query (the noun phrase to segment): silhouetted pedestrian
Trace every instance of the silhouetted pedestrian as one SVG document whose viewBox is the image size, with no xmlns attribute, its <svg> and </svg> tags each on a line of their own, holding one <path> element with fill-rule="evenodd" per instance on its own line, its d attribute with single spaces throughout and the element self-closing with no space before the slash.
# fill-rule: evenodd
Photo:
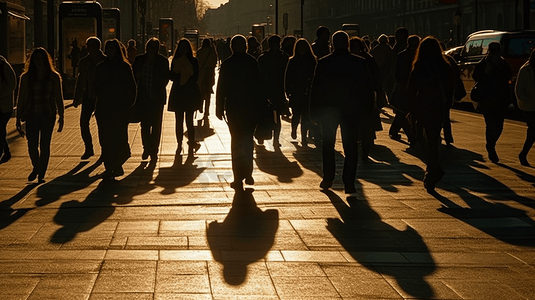
<svg viewBox="0 0 535 300">
<path fill-rule="evenodd" d="M 97 97 L 95 109 L 95 116 L 97 121 L 99 137 L 99 141 L 101 146 L 101 157 L 105 167 L 104 179 L 108 180 L 125 174 L 122 166 L 131 155 L 130 148 L 128 141 L 128 127 L 131 107 L 135 103 L 137 88 L 132 69 L 121 49 L 120 42 L 115 39 L 110 39 L 105 42 L 105 51 L 106 59 L 98 65 L 95 71 L 95 80 L 94 84 L 95 92 Z"/>
<path fill-rule="evenodd" d="M 77 44 L 77 39 L 74 39 L 71 44 L 71 50 L 68 55 L 68 57 L 71 61 L 71 66 L 73 69 L 73 76 L 74 78 L 77 74 L 77 69 L 80 58 L 80 49 Z"/>
<path fill-rule="evenodd" d="M 501 46 L 499 42 L 491 42 L 488 46 L 488 53 L 475 67 L 472 77 L 478 83 L 478 88 L 482 90 L 483 94 L 483 100 L 479 103 L 478 107 L 483 114 L 485 120 L 486 128 L 485 134 L 486 138 L 486 148 L 490 161 L 494 163 L 500 162 L 495 149 L 496 144 L 502 132 L 506 111 L 511 102 L 509 82 L 512 76 L 512 72 L 511 68 L 505 59 L 501 55 Z"/>
<path fill-rule="evenodd" d="M 450 116 L 450 112 L 454 101 L 459 101 L 466 96 L 466 91 L 464 87 L 464 84 L 460 76 L 461 74 L 460 69 L 456 62 L 454 58 L 446 54 L 445 57 L 451 66 L 453 70 L 454 76 L 454 95 L 452 101 L 448 105 L 447 111 L 444 119 L 442 128 L 443 130 L 444 140 L 447 146 L 450 146 L 454 141 L 452 131 Z M 445 43 L 441 42 L 442 49 L 445 49 Z"/>
<path fill-rule="evenodd" d="M 309 95 L 317 61 L 315 56 L 312 52 L 312 48 L 306 39 L 300 38 L 295 45 L 294 54 L 289 60 L 285 75 L 285 92 L 289 99 L 289 105 L 292 110 L 291 129 L 291 135 L 292 139 L 297 139 L 297 127 L 301 123 L 301 142 L 303 147 L 307 147 L 308 143 L 308 131 L 310 127 L 309 102 Z"/>
<path fill-rule="evenodd" d="M 52 59 L 48 52 L 43 48 L 39 47 L 34 50 L 26 64 L 26 68 L 20 79 L 17 106 L 17 116 L 16 125 L 19 132 L 22 132 L 22 122 L 26 122 L 26 133 L 29 155 L 32 163 L 33 169 L 28 177 L 28 181 L 33 181 L 38 177 L 39 183 L 44 182 L 45 174 L 47 169 L 50 156 L 50 147 L 56 116 L 59 115 L 58 124 L 58 132 L 62 131 L 64 123 L 64 109 L 62 89 L 62 82 L 60 74 L 54 69 Z"/>
<path fill-rule="evenodd" d="M 177 146 L 176 155 L 180 155 L 182 148 L 184 119 L 185 119 L 188 136 L 188 157 L 192 158 L 194 154 L 200 147 L 200 143 L 195 141 L 195 131 L 193 121 L 195 111 L 200 109 L 202 104 L 200 91 L 198 86 L 199 70 L 198 60 L 194 56 L 191 44 L 188 39 L 182 38 L 178 43 L 174 53 L 171 65 L 170 78 L 173 82 L 169 98 L 168 110 L 175 112 L 175 131 L 177 142 Z"/>
<path fill-rule="evenodd" d="M 294 47 L 297 40 L 295 36 L 287 35 L 289 36 L 284 36 L 281 43 L 281 50 L 287 54 L 289 56 L 287 57 L 292 57 L 294 54 Z"/>
<path fill-rule="evenodd" d="M 231 46 L 233 54 L 222 64 L 217 85 L 216 98 L 216 116 L 220 119 L 226 118 L 231 136 L 231 145 L 232 165 L 234 181 L 231 185 L 234 189 L 243 190 L 243 179 L 248 184 L 254 184 L 254 180 L 252 176 L 253 168 L 253 157 L 254 145 L 253 136 L 258 120 L 258 112 L 261 108 L 263 97 L 259 90 L 260 82 L 260 70 L 257 61 L 250 55 L 246 53 L 247 49 L 247 43 L 245 37 L 241 35 L 235 35 L 231 41 Z"/>
<path fill-rule="evenodd" d="M 381 109 L 385 106 L 387 101 L 386 94 L 381 83 L 379 68 L 373 56 L 369 54 L 367 47 L 363 40 L 359 37 L 352 37 L 350 40 L 350 52 L 364 58 L 373 82 L 373 88 L 375 93 L 374 106 L 372 113 L 359 119 L 359 132 L 362 151 L 361 155 L 364 162 L 369 160 L 368 156 L 374 143 L 374 139 L 376 138 L 375 131 L 382 131 L 382 126 L 380 116 Z"/>
<path fill-rule="evenodd" d="M 213 87 L 215 83 L 215 68 L 217 64 L 217 54 L 215 49 L 212 45 L 211 39 L 205 38 L 202 43 L 202 47 L 197 51 L 197 57 L 199 64 L 199 77 L 198 84 L 200 89 L 201 95 L 202 100 L 204 105 L 201 105 L 201 111 L 199 112 L 204 112 L 204 118 L 208 117 L 210 113 L 210 108 L 211 94 L 213 94 Z"/>
<path fill-rule="evenodd" d="M 14 92 L 17 83 L 16 79 L 16 75 L 12 67 L 4 57 L 0 55 L 0 164 L 10 160 L 11 154 L 7 139 L 7 124 L 13 114 L 14 100 Z"/>
<path fill-rule="evenodd" d="M 395 43 L 392 48 L 393 56 L 394 61 L 400 52 L 404 50 L 408 47 L 408 43 L 409 33 L 408 29 L 404 27 L 400 27 L 396 29 L 395 34 Z"/>
<path fill-rule="evenodd" d="M 395 86 L 389 101 L 393 109 L 395 116 L 393 121 L 389 129 L 389 137 L 397 141 L 401 139 L 399 132 L 402 128 L 407 137 L 410 147 L 414 147 L 418 144 L 417 135 L 413 124 L 409 124 L 406 116 L 409 110 L 408 104 L 406 101 L 406 91 L 409 78 L 413 65 L 414 58 L 416 54 L 420 41 L 420 37 L 416 35 L 411 35 L 408 39 L 407 48 L 398 54 L 395 64 Z"/>
<path fill-rule="evenodd" d="M 519 154 L 519 160 L 522 165 L 527 166 L 531 166 L 527 160 L 527 155 L 535 142 L 535 49 L 532 50 L 528 61 L 521 68 L 518 74 L 515 86 L 515 90 L 517 98 L 518 107 L 523 111 L 527 127 L 527 132 L 525 141 L 522 150 Z"/>
<path fill-rule="evenodd" d="M 373 98 L 374 94 L 372 79 L 364 58 L 349 53 L 349 37 L 345 31 L 337 31 L 332 37 L 334 49 L 333 53 L 319 60 L 313 82 L 310 106 L 312 118 L 322 124 L 323 132 L 323 143 L 322 147 L 323 163 L 323 179 L 320 186 L 323 190 L 331 187 L 335 178 L 336 169 L 335 156 L 335 146 L 337 129 L 340 125 L 345 158 L 342 177 L 346 193 L 352 193 L 356 191 L 354 186 L 358 159 L 358 133 L 359 119 L 366 115 L 371 114 L 374 106 Z"/>
<path fill-rule="evenodd" d="M 251 55 L 256 59 L 262 54 L 262 51 L 261 46 L 259 42 L 255 36 L 250 36 L 247 41 L 248 45 L 247 53 Z"/>
<path fill-rule="evenodd" d="M 79 67 L 79 73 L 76 82 L 73 105 L 75 107 L 82 105 L 80 116 L 80 124 L 81 136 L 85 146 L 85 151 L 81 157 L 84 161 L 94 155 L 94 151 L 91 132 L 90 131 L 90 121 L 95 109 L 96 99 L 96 95 L 94 87 L 95 75 L 96 66 L 106 58 L 101 49 L 101 41 L 96 37 L 93 36 L 88 38 L 86 42 L 88 49 L 88 55 L 80 60 Z"/>
<path fill-rule="evenodd" d="M 288 61 L 288 55 L 281 50 L 281 38 L 277 35 L 273 35 L 268 38 L 269 50 L 265 52 L 258 58 L 258 62 L 262 78 L 263 84 L 265 88 L 265 94 L 273 106 L 273 107 L 277 114 L 273 137 L 273 145 L 276 149 L 281 146 L 279 139 L 281 130 L 281 115 L 287 114 L 287 108 L 288 102 L 285 95 L 284 88 L 284 77 Z"/>
<path fill-rule="evenodd" d="M 153 37 L 146 42 L 145 53 L 136 57 L 133 66 L 133 70 L 136 80 L 138 88 L 138 92 L 135 106 L 141 118 L 141 133 L 143 148 L 142 159 L 145 160 L 150 156 L 153 161 L 157 160 L 158 156 L 162 125 L 163 109 L 167 99 L 167 93 L 166 89 L 169 82 L 169 62 L 167 58 L 158 53 L 160 46 L 160 42 L 157 38 Z"/>
<path fill-rule="evenodd" d="M 441 167 L 438 155 L 438 147 L 440 143 L 440 133 L 442 126 L 442 122 L 448 108 L 448 102 L 452 102 L 454 87 L 454 78 L 452 68 L 444 56 L 438 40 L 433 37 L 427 36 L 420 44 L 417 50 L 412 70 L 408 81 L 406 98 L 409 104 L 410 117 L 415 118 L 418 125 L 422 127 L 425 133 L 427 149 L 426 172 L 423 182 L 425 187 L 428 192 L 434 192 L 435 187 L 445 173 Z"/>
<path fill-rule="evenodd" d="M 137 51 L 136 42 L 134 39 L 130 39 L 127 43 L 127 56 L 128 62 L 132 65 L 137 55 Z"/>
<path fill-rule="evenodd" d="M 321 26 L 317 28 L 316 33 L 316 39 L 311 45 L 314 53 L 318 60 L 331 53 L 331 46 L 329 41 L 330 37 L 330 31 L 327 27 L 323 26 Z"/>
<path fill-rule="evenodd" d="M 393 54 L 392 49 L 388 42 L 388 38 L 385 34 L 381 34 L 378 40 L 378 44 L 372 49 L 371 53 L 375 58 L 380 70 L 381 81 L 384 89 L 389 93 L 392 91 L 394 83 L 393 68 L 393 64 L 395 63 Z"/>
</svg>

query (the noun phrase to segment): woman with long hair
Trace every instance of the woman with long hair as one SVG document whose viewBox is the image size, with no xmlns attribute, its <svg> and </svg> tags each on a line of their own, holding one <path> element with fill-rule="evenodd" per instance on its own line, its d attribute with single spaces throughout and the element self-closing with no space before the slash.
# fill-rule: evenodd
<svg viewBox="0 0 535 300">
<path fill-rule="evenodd" d="M 95 90 L 97 98 L 96 102 L 95 113 L 98 127 L 99 139 L 102 151 L 102 158 L 106 171 L 104 175 L 104 179 L 113 179 L 124 174 L 122 166 L 130 156 L 130 147 L 128 141 L 128 126 L 131 107 L 135 103 L 137 88 L 131 66 L 128 61 L 121 48 L 120 42 L 116 39 L 111 39 L 106 41 L 104 49 L 105 51 L 106 59 L 97 66 L 95 72 Z"/>
<path fill-rule="evenodd" d="M 417 125 L 422 127 L 425 133 L 426 141 L 427 158 L 426 163 L 427 167 L 424 179 L 424 186 L 429 193 L 434 192 L 435 187 L 445 173 L 440 165 L 438 155 L 438 147 L 440 143 L 440 134 L 445 114 L 446 115 L 449 103 L 451 103 L 454 89 L 454 78 L 453 69 L 444 56 L 439 41 L 433 37 L 429 36 L 422 40 L 418 47 L 409 78 L 406 95 L 409 106 L 410 117 L 416 119 Z"/>
<path fill-rule="evenodd" d="M 56 116 L 59 115 L 58 126 L 58 132 L 62 131 L 64 123 L 64 109 L 62 89 L 62 82 L 60 74 L 54 69 L 51 57 L 44 48 L 40 47 L 34 50 L 27 62 L 25 70 L 21 76 L 20 81 L 17 105 L 17 114 L 16 125 L 19 132 L 22 132 L 22 122 L 26 122 L 26 133 L 28 144 L 28 149 L 33 168 L 32 172 L 28 175 L 28 181 L 34 181 L 37 177 L 40 183 L 44 182 L 45 173 L 47 169 L 50 156 L 50 147 Z"/>
<path fill-rule="evenodd" d="M 313 53 L 311 46 L 306 39 L 301 38 L 294 44 L 294 54 L 289 60 L 285 74 L 285 90 L 286 94 L 289 99 L 289 105 L 292 110 L 291 129 L 291 135 L 292 139 L 297 139 L 297 127 L 301 123 L 301 142 L 303 147 L 307 147 L 308 143 L 307 137 L 310 126 L 310 119 L 308 105 L 309 93 L 317 62 L 316 57 Z"/>
<path fill-rule="evenodd" d="M 199 88 L 197 84 L 199 76 L 199 69 L 198 60 L 194 57 L 194 53 L 190 41 L 182 37 L 177 43 L 171 64 L 170 78 L 173 83 L 169 98 L 168 111 L 175 112 L 175 130 L 178 147 L 177 145 L 176 155 L 179 156 L 182 150 L 183 128 L 184 119 L 185 119 L 188 135 L 188 157 L 193 157 L 193 154 L 200 148 L 200 144 L 195 141 L 195 133 L 193 121 L 194 112 L 201 108 L 202 102 Z"/>
</svg>

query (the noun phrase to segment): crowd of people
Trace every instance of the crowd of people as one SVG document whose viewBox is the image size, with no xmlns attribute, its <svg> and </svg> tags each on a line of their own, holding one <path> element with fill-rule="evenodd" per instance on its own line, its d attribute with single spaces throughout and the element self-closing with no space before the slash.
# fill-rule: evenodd
<svg viewBox="0 0 535 300">
<path fill-rule="evenodd" d="M 425 150 L 427 167 L 423 183 L 428 192 L 432 192 L 445 173 L 441 167 L 438 148 L 443 130 L 446 145 L 453 143 L 449 114 L 452 104 L 466 96 L 459 69 L 453 59 L 443 54 L 444 47 L 435 37 L 411 35 L 405 27 L 397 29 L 394 36 L 383 35 L 373 41 L 366 37 L 351 37 L 344 31 L 331 32 L 323 25 L 316 30 L 317 39 L 310 44 L 306 39 L 287 36 L 271 35 L 263 41 L 237 34 L 225 41 L 202 40 L 202 48 L 194 49 L 188 39 L 178 40 L 171 60 L 161 54 L 160 40 L 151 37 L 146 43 L 144 54 L 139 54 L 133 39 L 126 47 L 116 39 L 107 40 L 101 51 L 101 41 L 95 37 L 87 38 L 87 56 L 80 58 L 73 104 L 75 108 L 81 105 L 80 128 L 85 150 L 81 157 L 84 161 L 95 154 L 89 123 L 93 113 L 96 118 L 105 180 L 124 175 L 122 166 L 131 155 L 128 134 L 128 123 L 140 123 L 143 148 L 142 160 L 156 161 L 158 156 L 164 107 L 175 113 L 177 156 L 183 152 L 184 121 L 187 129 L 188 157 L 193 157 L 201 145 L 195 140 L 194 115 L 197 110 L 208 117 L 216 70 L 219 63 L 219 78 L 216 88 L 216 117 L 227 121 L 231 137 L 232 164 L 234 176 L 233 188 L 242 189 L 244 184 L 254 184 L 253 171 L 254 144 L 271 138 L 275 150 L 280 147 L 281 121 L 284 116 L 291 117 L 291 138 L 296 140 L 299 127 L 302 147 L 312 143 L 322 150 L 323 166 L 322 190 L 332 187 L 336 172 L 335 153 L 336 132 L 340 126 L 344 155 L 342 178 L 346 193 L 353 193 L 359 154 L 366 161 L 374 143 L 376 131 L 382 130 L 380 111 L 387 104 L 393 108 L 395 116 L 389 131 L 390 138 L 400 141 L 402 128 L 411 148 L 420 147 Z M 26 122 L 26 133 L 29 154 L 33 168 L 27 180 L 44 180 L 50 154 L 50 142 L 57 118 L 59 132 L 63 131 L 64 111 L 61 76 L 54 68 L 51 57 L 44 48 L 37 48 L 32 53 L 20 78 L 18 97 L 14 102 L 15 74 L 7 61 L 0 57 L 0 162 L 7 162 L 11 157 L 6 138 L 6 126 L 16 104 L 16 126 L 22 134 L 22 122 Z M 509 82 L 512 76 L 510 67 L 500 55 L 502 49 L 497 41 L 488 45 L 488 55 L 478 63 L 473 73 L 479 89 L 484 91 L 480 105 L 486 125 L 486 148 L 490 162 L 498 163 L 499 159 L 495 147 L 503 128 L 505 110 L 510 103 Z M 535 141 L 535 62 L 533 53 L 519 72 L 515 87 L 519 108 L 524 111 L 527 125 L 527 136 L 519 158 L 521 164 L 528 166 L 527 154 Z M 173 84 L 168 97 L 166 88 L 170 80 Z"/>
</svg>

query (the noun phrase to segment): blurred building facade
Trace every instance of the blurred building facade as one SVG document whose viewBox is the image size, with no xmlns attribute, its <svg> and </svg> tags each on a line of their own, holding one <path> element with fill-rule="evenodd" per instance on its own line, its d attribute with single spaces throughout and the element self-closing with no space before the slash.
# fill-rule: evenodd
<svg viewBox="0 0 535 300">
<path fill-rule="evenodd" d="M 282 35 L 286 34 L 293 34 L 301 29 L 301 5 L 303 1 L 303 25 L 304 37 L 310 41 L 314 40 L 316 28 L 321 25 L 329 27 L 332 32 L 342 28 L 342 24 L 351 23 L 356 23 L 360 25 L 360 35 L 369 35 L 372 39 L 383 33 L 388 34 L 394 34 L 396 28 L 403 26 L 409 29 L 410 33 L 422 36 L 433 35 L 444 41 L 449 41 L 453 44 L 462 43 L 467 35 L 478 30 L 489 29 L 512 30 L 526 28 L 523 24 L 525 10 L 523 5 L 524 0 L 278 0 L 279 10 L 278 25 L 278 33 Z M 276 4 L 274 0 L 249 1 L 245 0 L 232 0 L 216 9 L 210 9 L 205 16 L 207 34 L 230 36 L 237 33 L 248 35 L 251 30 L 251 24 L 260 23 L 274 22 L 275 13 L 274 8 Z M 531 0 L 530 28 L 535 28 L 535 1 Z M 283 16 L 286 12 L 288 16 L 288 25 L 286 31 L 283 26 Z M 273 33 L 275 26 L 267 24 L 266 33 Z"/>
</svg>

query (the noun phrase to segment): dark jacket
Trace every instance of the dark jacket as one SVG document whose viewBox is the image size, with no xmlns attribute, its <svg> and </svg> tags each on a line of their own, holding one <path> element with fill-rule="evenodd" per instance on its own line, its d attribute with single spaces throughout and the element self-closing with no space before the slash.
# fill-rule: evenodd
<svg viewBox="0 0 535 300">
<path fill-rule="evenodd" d="M 346 50 L 335 50 L 334 52 L 319 60 L 312 86 L 310 109 L 313 117 L 321 117 L 321 113 L 324 108 L 336 108 L 341 112 L 360 115 L 370 114 L 374 107 L 374 90 L 371 76 L 366 64 L 365 59 L 350 53 Z"/>
<path fill-rule="evenodd" d="M 77 78 L 76 83 L 74 94 L 74 105 L 76 106 L 83 103 L 83 101 L 96 99 L 95 89 L 94 91 L 95 72 L 96 66 L 107 57 L 99 50 L 99 54 L 95 57 L 88 55 L 81 59 L 78 65 L 79 74 Z"/>
<path fill-rule="evenodd" d="M 173 61 L 172 63 L 170 73 L 170 80 L 173 81 L 172 87 L 170 92 L 168 110 L 176 112 L 179 111 L 194 111 L 201 108 L 202 103 L 201 99 L 200 90 L 198 86 L 199 70 L 198 60 L 193 57 L 188 59 L 193 68 L 193 74 L 185 83 L 181 85 L 181 74 L 173 72 Z"/>
<path fill-rule="evenodd" d="M 259 65 L 266 97 L 270 100 L 277 112 L 282 113 L 285 107 L 286 101 L 284 86 L 284 80 L 285 72 L 288 62 L 288 55 L 279 49 L 272 49 L 262 54 L 258 59 L 258 65 Z"/>
<path fill-rule="evenodd" d="M 256 112 L 263 99 L 259 91 L 260 83 L 260 72 L 258 64 L 254 57 L 245 53 L 235 53 L 222 63 L 219 75 L 219 79 L 217 84 L 216 101 L 216 116 L 224 116 L 224 112 L 234 115 L 250 115 Z"/>
<path fill-rule="evenodd" d="M 406 95 L 406 100 L 409 105 L 410 112 L 415 116 L 418 121 L 425 122 L 437 122 L 442 123 L 443 118 L 453 98 L 454 86 L 454 75 L 453 70 L 449 63 L 445 61 L 438 64 L 440 65 L 420 62 L 416 63 L 410 74 Z"/>
<path fill-rule="evenodd" d="M 511 102 L 509 81 L 512 77 L 512 72 L 510 67 L 506 60 L 500 57 L 496 63 L 491 63 L 486 56 L 476 66 L 472 76 L 478 85 L 478 89 L 482 89 L 483 99 L 479 104 L 479 108 L 483 111 L 487 109 L 499 109 L 501 110 L 506 109 Z"/>
<path fill-rule="evenodd" d="M 157 54 L 154 59 L 152 70 L 152 95 L 149 94 L 148 87 L 142 80 L 142 75 L 143 67 L 148 58 L 148 54 L 146 54 L 136 56 L 133 65 L 133 70 L 138 87 L 137 103 L 142 105 L 149 103 L 154 105 L 158 104 L 162 106 L 166 104 L 167 96 L 166 90 L 169 80 L 169 60 L 160 54 Z"/>
<path fill-rule="evenodd" d="M 293 108 L 302 109 L 308 109 L 308 100 L 313 77 L 314 77 L 315 68 L 317 63 L 316 59 L 312 56 L 309 57 L 305 56 L 297 56 L 290 59 L 287 66 L 285 76 L 285 92 L 289 99 L 289 106 Z"/>
<path fill-rule="evenodd" d="M 105 60 L 97 65 L 95 72 L 95 81 L 94 86 L 97 97 L 95 109 L 95 114 L 97 117 L 112 118 L 117 118 L 127 122 L 129 117 L 131 106 L 135 103 L 137 88 L 132 70 L 129 63 L 121 61 L 115 61 Z"/>
</svg>

